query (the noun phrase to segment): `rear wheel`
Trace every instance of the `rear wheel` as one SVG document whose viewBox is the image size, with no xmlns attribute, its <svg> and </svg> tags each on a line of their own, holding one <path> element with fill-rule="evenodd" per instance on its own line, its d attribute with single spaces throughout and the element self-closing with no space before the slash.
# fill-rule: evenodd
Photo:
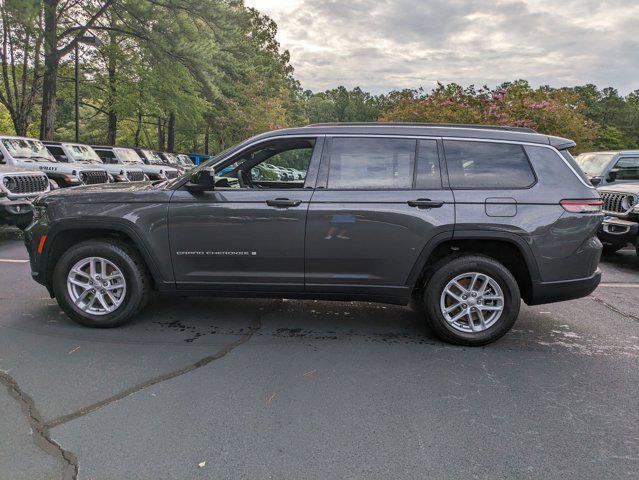
<svg viewBox="0 0 639 480">
<path fill-rule="evenodd" d="M 423 299 L 427 322 L 431 329 L 443 340 L 455 344 L 473 346 L 485 345 L 498 339 L 508 332 L 516 320 L 519 312 L 521 299 L 517 282 L 509 270 L 502 264 L 492 258 L 479 255 L 465 255 L 460 257 L 443 259 L 433 267 L 425 285 Z"/>
<path fill-rule="evenodd" d="M 150 287 L 150 279 L 144 264 L 135 250 L 124 242 L 112 241 L 86 241 L 72 247 L 61 257 L 55 268 L 53 278 L 53 287 L 56 298 L 60 306 L 71 319 L 85 326 L 107 328 L 119 326 L 130 320 L 145 304 L 148 298 Z"/>
</svg>

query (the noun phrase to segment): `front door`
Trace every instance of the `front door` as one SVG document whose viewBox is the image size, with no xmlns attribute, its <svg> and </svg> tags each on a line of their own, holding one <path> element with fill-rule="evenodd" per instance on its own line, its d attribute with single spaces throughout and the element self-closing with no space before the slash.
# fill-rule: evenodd
<svg viewBox="0 0 639 480">
<path fill-rule="evenodd" d="M 177 289 L 201 289 L 288 292 L 302 291 L 304 284 L 304 239 L 308 206 L 312 196 L 315 178 L 323 138 L 308 137 L 265 141 L 244 150 L 216 165 L 216 171 L 225 176 L 216 178 L 216 188 L 208 192 L 193 192 L 185 187 L 178 189 L 172 197 L 169 213 L 169 228 L 171 251 Z"/>
<path fill-rule="evenodd" d="M 306 240 L 306 290 L 310 292 L 333 293 L 359 293 L 398 296 L 407 296 L 409 275 L 429 241 L 437 234 L 452 236 L 455 210 L 452 193 L 442 181 L 438 142 L 434 139 L 424 139 L 389 137 L 336 137 L 326 141 L 318 185 L 309 209 Z"/>
</svg>

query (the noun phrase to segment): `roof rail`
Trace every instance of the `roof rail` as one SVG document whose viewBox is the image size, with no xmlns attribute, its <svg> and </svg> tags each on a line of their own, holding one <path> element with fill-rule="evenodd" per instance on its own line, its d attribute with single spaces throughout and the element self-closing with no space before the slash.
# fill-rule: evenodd
<svg viewBox="0 0 639 480">
<path fill-rule="evenodd" d="M 534 130 L 527 127 L 503 126 L 468 124 L 436 123 L 402 122 L 328 122 L 326 123 L 322 123 L 310 124 L 306 126 L 311 128 L 316 127 L 347 126 L 360 127 L 391 126 L 422 127 L 464 128 L 469 129 L 499 130 L 528 133 L 538 133 Z"/>
</svg>

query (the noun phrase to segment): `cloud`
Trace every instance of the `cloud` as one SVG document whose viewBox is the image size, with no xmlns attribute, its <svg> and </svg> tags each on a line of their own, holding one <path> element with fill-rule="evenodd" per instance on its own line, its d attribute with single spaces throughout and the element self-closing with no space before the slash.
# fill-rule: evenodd
<svg viewBox="0 0 639 480">
<path fill-rule="evenodd" d="M 291 61 L 304 88 L 322 90 L 342 84 L 348 87 L 360 86 L 376 93 L 403 88 L 432 87 L 436 81 L 493 86 L 506 81 L 524 77 L 536 85 L 545 84 L 560 86 L 589 83 L 617 87 L 623 93 L 639 88 L 639 37 L 634 33 L 639 22 L 639 3 L 634 0 L 509 0 L 292 0 L 266 1 L 248 0 L 248 4 L 272 16 L 279 26 L 278 38 L 282 47 L 291 51 Z"/>
</svg>

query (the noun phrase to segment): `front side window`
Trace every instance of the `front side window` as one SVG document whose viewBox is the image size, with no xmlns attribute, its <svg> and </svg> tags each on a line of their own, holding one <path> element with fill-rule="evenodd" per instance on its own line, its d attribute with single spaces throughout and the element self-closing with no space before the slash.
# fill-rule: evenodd
<svg viewBox="0 0 639 480">
<path fill-rule="evenodd" d="M 621 157 L 615 166 L 616 169 L 618 169 L 617 174 L 617 180 L 639 180 L 639 157 Z"/>
<path fill-rule="evenodd" d="M 239 186 L 247 188 L 303 188 L 314 150 L 315 139 L 297 139 L 279 140 L 267 143 L 243 153 L 229 164 L 224 163 L 214 169 L 217 176 L 238 179 L 238 183 L 231 182 L 230 186 Z"/>
<path fill-rule="evenodd" d="M 328 179 L 328 189 L 408 189 L 412 188 L 416 140 L 393 138 L 338 138 L 333 137 Z"/>
<path fill-rule="evenodd" d="M 453 140 L 445 140 L 444 147 L 450 182 L 452 188 L 470 189 L 519 189 L 531 187 L 535 182 L 535 177 L 522 145 L 515 144 Z"/>
</svg>

